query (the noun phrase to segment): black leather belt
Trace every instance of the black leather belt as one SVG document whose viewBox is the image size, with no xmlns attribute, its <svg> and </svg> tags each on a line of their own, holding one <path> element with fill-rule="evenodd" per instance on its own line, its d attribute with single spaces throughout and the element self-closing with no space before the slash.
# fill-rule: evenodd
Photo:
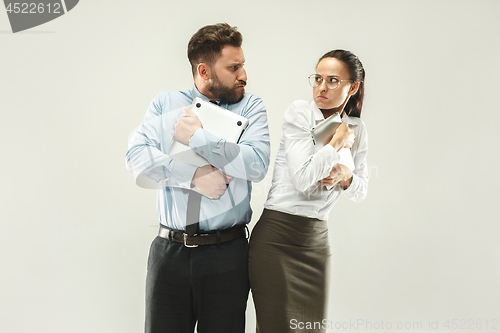
<svg viewBox="0 0 500 333">
<path fill-rule="evenodd" d="M 189 237 L 187 233 L 182 232 L 168 229 L 162 226 L 160 226 L 159 232 L 158 236 L 175 242 L 182 243 L 187 247 L 197 247 L 200 245 L 209 245 L 218 244 L 229 241 L 237 239 L 246 237 L 246 227 L 244 226 L 223 230 L 220 230 L 208 233 L 199 233 Z"/>
</svg>

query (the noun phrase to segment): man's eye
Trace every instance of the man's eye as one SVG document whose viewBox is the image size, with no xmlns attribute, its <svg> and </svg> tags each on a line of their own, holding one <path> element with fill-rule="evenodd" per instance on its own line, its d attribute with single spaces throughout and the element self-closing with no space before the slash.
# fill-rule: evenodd
<svg viewBox="0 0 500 333">
<path fill-rule="evenodd" d="M 316 76 L 315 79 L 316 82 L 321 82 L 322 81 L 322 77 L 320 76 Z"/>
</svg>

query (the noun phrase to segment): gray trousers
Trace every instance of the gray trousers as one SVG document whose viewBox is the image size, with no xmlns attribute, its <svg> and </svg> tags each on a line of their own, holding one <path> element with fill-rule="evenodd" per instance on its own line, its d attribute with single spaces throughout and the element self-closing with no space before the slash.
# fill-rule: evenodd
<svg viewBox="0 0 500 333">
<path fill-rule="evenodd" d="M 197 323 L 197 332 L 204 333 L 245 333 L 245 314 L 249 290 L 248 269 L 248 240 L 243 238 L 215 245 L 206 245 L 193 248 L 186 248 L 182 243 L 171 242 L 167 239 L 156 237 L 151 246 L 148 262 L 148 268 L 146 286 L 146 314 L 145 333 L 184 333 L 193 332 Z"/>
</svg>

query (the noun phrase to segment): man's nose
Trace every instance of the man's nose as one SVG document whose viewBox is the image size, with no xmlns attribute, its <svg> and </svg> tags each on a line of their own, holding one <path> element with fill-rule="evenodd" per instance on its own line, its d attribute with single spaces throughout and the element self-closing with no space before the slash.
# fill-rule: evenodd
<svg viewBox="0 0 500 333">
<path fill-rule="evenodd" d="M 246 83 L 247 79 L 247 75 L 246 70 L 242 67 L 240 72 L 237 78 L 238 81 L 245 81 Z"/>
</svg>

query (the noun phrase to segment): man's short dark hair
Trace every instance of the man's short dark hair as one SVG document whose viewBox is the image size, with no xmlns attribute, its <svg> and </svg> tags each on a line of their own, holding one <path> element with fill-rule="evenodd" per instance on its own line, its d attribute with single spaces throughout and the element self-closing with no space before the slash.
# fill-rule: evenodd
<svg viewBox="0 0 500 333">
<path fill-rule="evenodd" d="M 191 38 L 188 44 L 188 58 L 191 64 L 193 75 L 196 75 L 198 65 L 201 63 L 205 63 L 211 67 L 221 55 L 222 48 L 226 45 L 231 45 L 237 47 L 241 47 L 242 41 L 242 36 L 236 27 L 232 27 L 226 23 L 220 23 L 218 24 L 205 26 L 197 31 Z"/>
</svg>

